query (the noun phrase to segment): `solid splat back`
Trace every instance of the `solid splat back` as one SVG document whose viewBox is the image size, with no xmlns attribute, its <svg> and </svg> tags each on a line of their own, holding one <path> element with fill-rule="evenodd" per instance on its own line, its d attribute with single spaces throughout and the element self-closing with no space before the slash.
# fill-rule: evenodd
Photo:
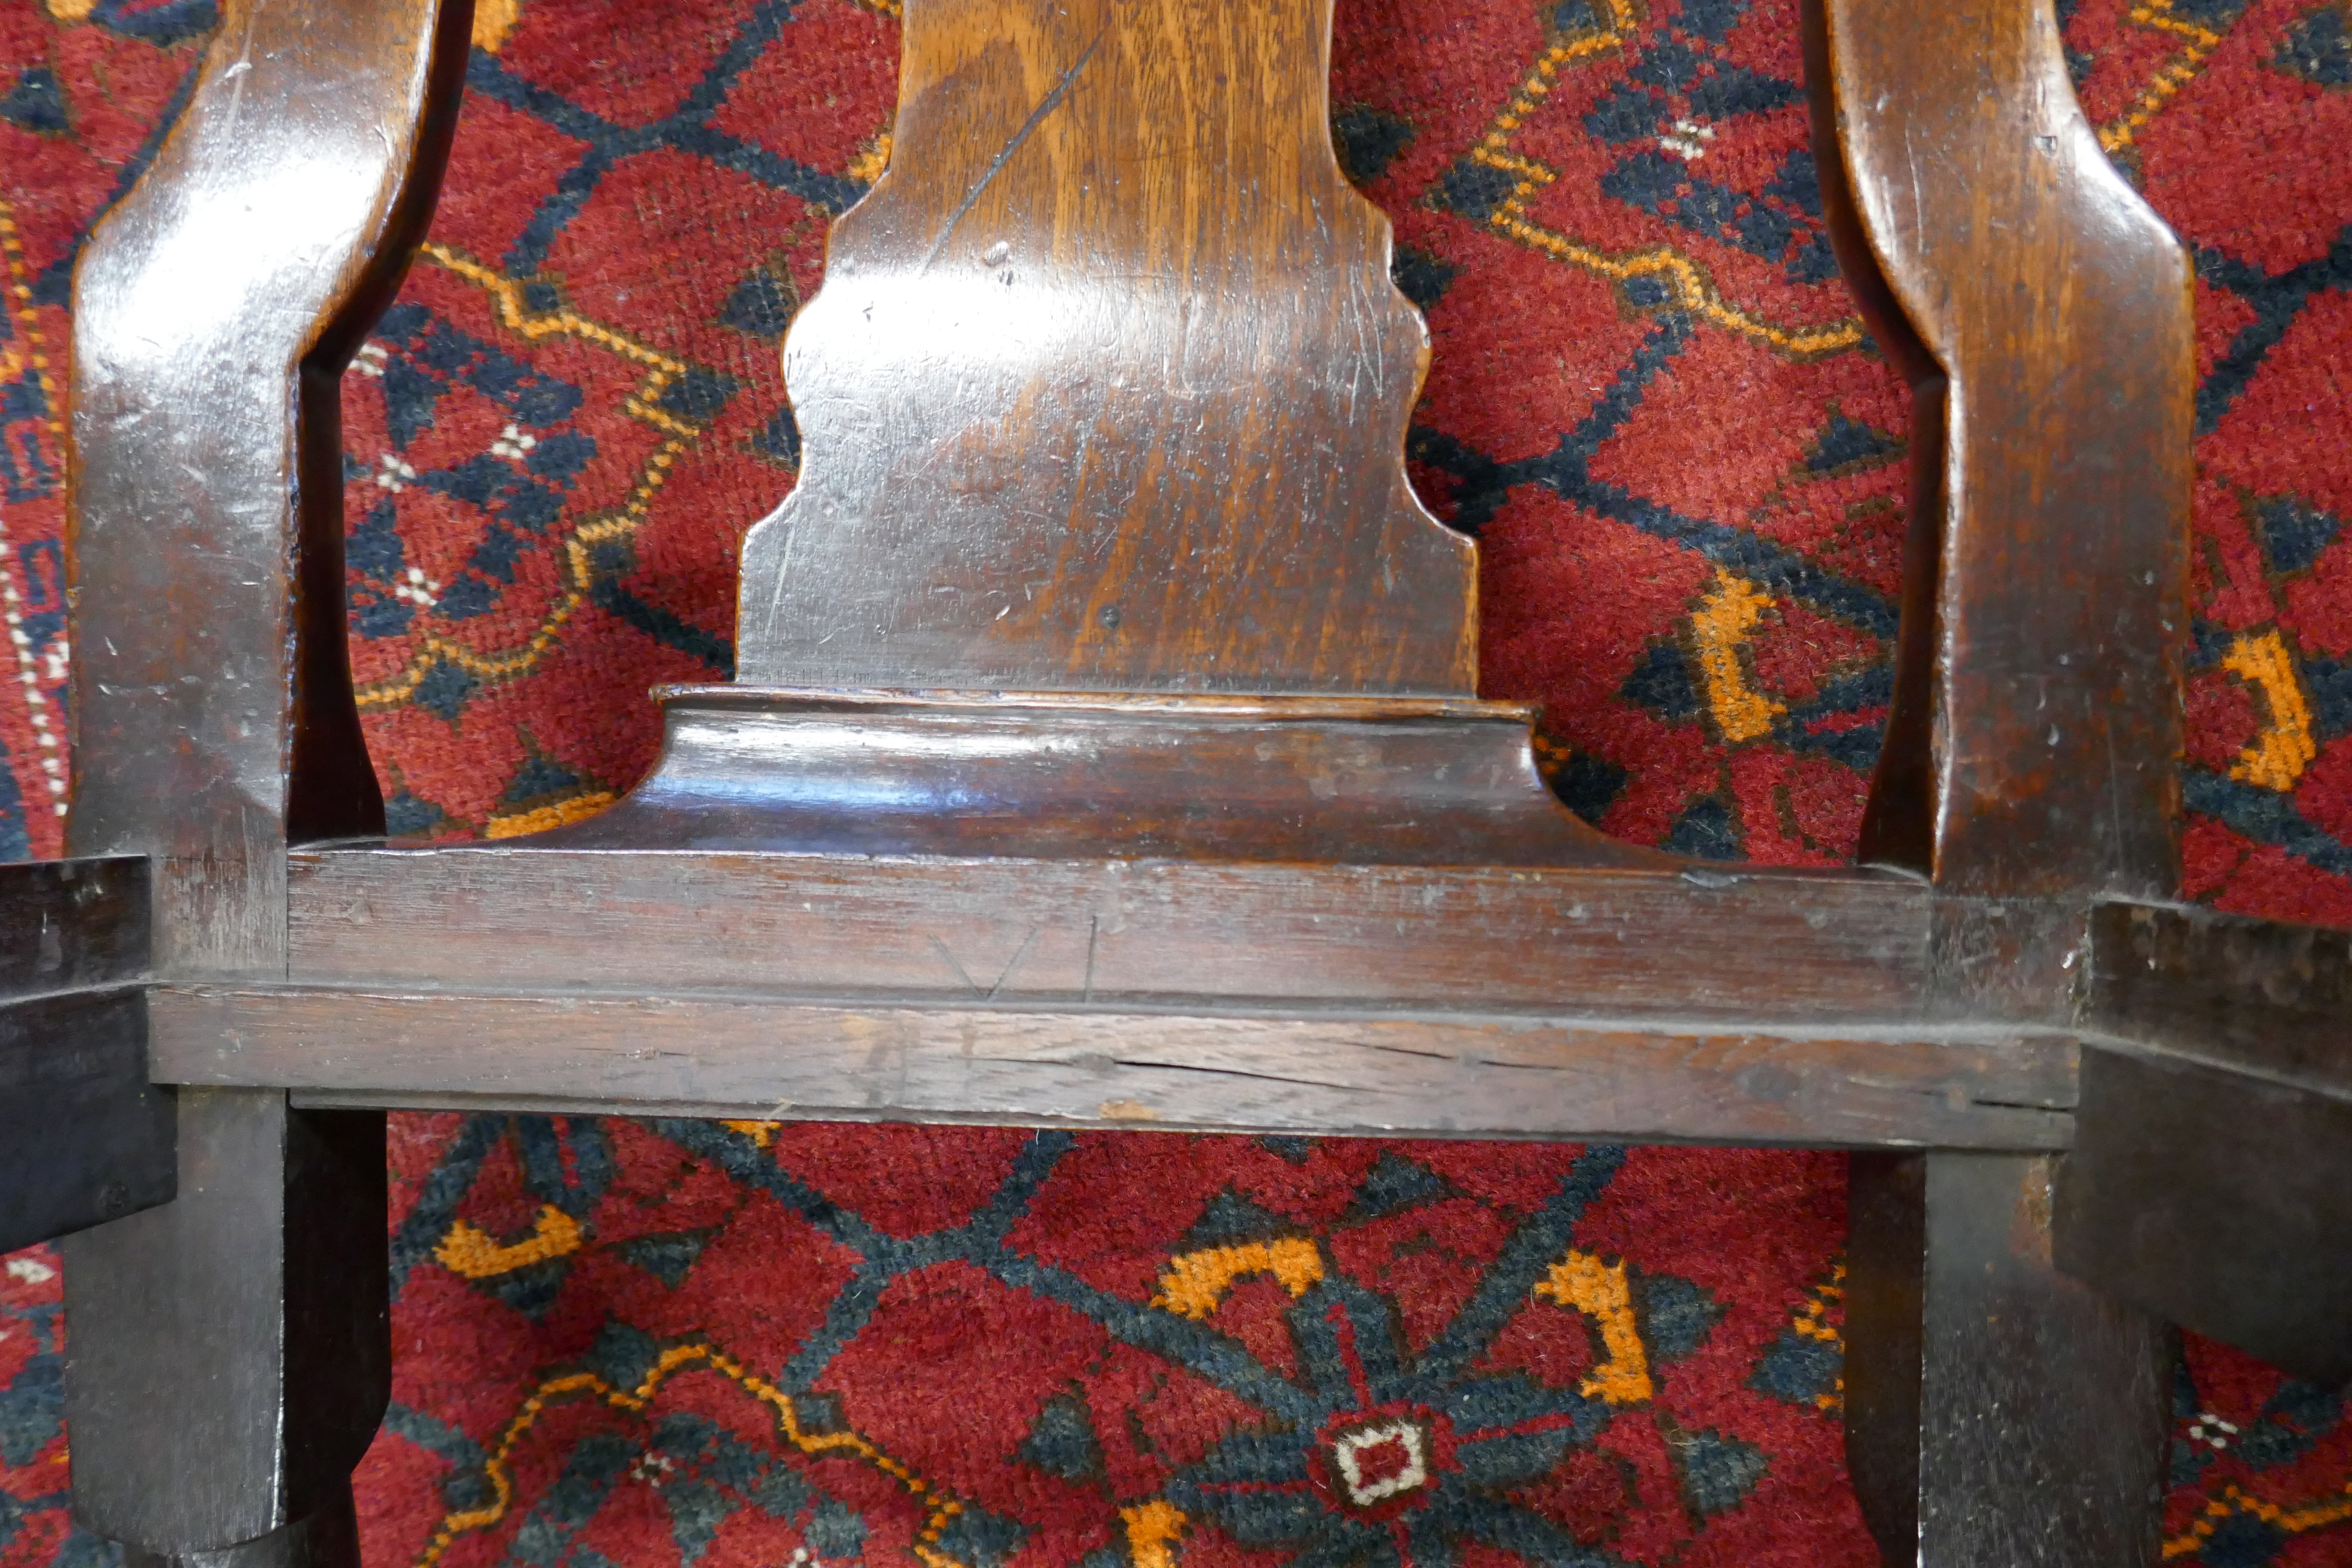
<svg viewBox="0 0 2352 1568">
<path fill-rule="evenodd" d="M 1474 548 L 1421 509 L 1403 479 L 1402 431 L 1428 358 L 1423 325 L 1388 279 L 1389 225 L 1339 174 L 1328 130 L 1329 0 L 1253 0 L 1222 5 L 932 0 L 908 7 L 892 168 L 834 231 L 826 284 L 793 328 L 787 381 L 808 454 L 798 490 L 745 540 L 739 668 L 746 683 L 1097 690 L 1471 695 L 1475 682 Z"/>
</svg>

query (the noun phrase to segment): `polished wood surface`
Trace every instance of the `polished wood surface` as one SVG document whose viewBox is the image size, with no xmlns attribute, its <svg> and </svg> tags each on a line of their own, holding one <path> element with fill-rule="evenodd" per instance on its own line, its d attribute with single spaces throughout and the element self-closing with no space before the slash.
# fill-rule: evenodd
<svg viewBox="0 0 2352 1568">
<path fill-rule="evenodd" d="M 2054 9 L 2035 0 L 1994 0 L 1922 9 L 1856 0 L 1811 0 L 1806 25 L 1816 153 L 1833 244 L 1877 343 L 1914 392 L 1911 508 L 1894 698 L 1861 839 L 1863 858 L 1926 874 L 1937 889 L 1930 935 L 1946 1005 L 1968 1016 L 2064 1026 L 2089 952 L 2092 900 L 2102 893 L 2164 900 L 2176 892 L 2193 354 L 2189 260 L 2179 243 L 2107 162 L 2073 93 Z M 1940 1153 L 1910 1167 L 1857 1160 L 1850 1263 L 1849 1458 L 1866 1514 L 1889 1564 L 2142 1564 L 2155 1551 L 2168 1395 L 2153 1322 L 2054 1270 L 2046 1165 Z"/>
<path fill-rule="evenodd" d="M 1461 866 L 1546 865 L 1681 871 L 1678 858 L 1604 838 L 1564 809 L 1539 775 L 1529 743 L 1531 708 L 1463 699 L 769 689 L 738 685 L 667 689 L 665 745 L 656 771 L 613 810 L 530 838 L 534 847 L 672 849 L 876 856 Z"/>
<path fill-rule="evenodd" d="M 2060 1163 L 2048 1156 L 1941 1152 L 1854 1157 L 1850 1185 L 1845 1394 L 1848 1459 L 1865 1519 L 1889 1568 L 2147 1568 L 2156 1563 L 2170 1433 L 2169 1382 L 2178 1348 L 2168 1328 L 2059 1272 L 2052 1259 L 2052 1185 Z"/>
<path fill-rule="evenodd" d="M 170 1204 L 66 1237 L 60 1244 L 70 1322 L 64 1389 L 76 1520 L 85 1528 L 147 1552 L 208 1568 L 203 1555 L 276 1534 L 295 1547 L 307 1517 L 348 1506 L 349 1476 L 375 1434 L 390 1391 L 389 1268 L 382 1226 L 387 1198 L 382 1111 L 293 1110 L 282 1090 L 178 1089 L 178 1194 Z M 356 1557 L 306 1563 L 298 1556 L 266 1568 L 357 1568 Z"/>
<path fill-rule="evenodd" d="M 1339 174 L 1328 122 L 1329 0 L 1228 0 L 1211 7 L 1069 0 L 929 0 L 907 14 L 891 168 L 832 231 L 825 284 L 791 328 L 785 370 L 805 454 L 794 492 L 744 541 L 734 687 L 672 694 L 665 753 L 654 777 L 607 819 L 549 838 L 552 844 L 902 855 L 1546 863 L 1675 868 L 1667 858 L 1608 843 L 1555 802 L 1534 770 L 1528 720 L 1475 703 L 1475 550 L 1421 509 L 1403 476 L 1403 428 L 1428 358 L 1423 324 L 1388 278 L 1389 225 Z M 1170 700 L 1214 692 L 1254 699 L 1221 713 Z"/>
<path fill-rule="evenodd" d="M 437 181 L 464 61 L 456 47 L 432 48 L 436 0 L 344 0 L 324 7 L 247 0 L 226 8 L 189 103 L 148 173 L 95 228 L 76 268 L 68 540 L 77 590 L 73 645 L 76 781 L 68 841 L 76 855 L 146 854 L 156 859 L 158 961 L 174 972 L 234 974 L 283 972 L 282 847 L 286 839 L 382 830 L 381 801 L 360 740 L 342 647 L 341 475 L 334 383 L 403 270 Z"/>
<path fill-rule="evenodd" d="M 2053 1149 L 2071 1137 L 2075 1046 L 2067 1036 L 1930 1030 L 1843 1036 L 1517 1016 L 1213 1013 L 988 1005 L 853 1005 L 717 997 L 613 997 L 201 988 L 157 992 L 152 1024 L 157 1070 L 180 1083 L 289 1085 L 310 1103 L 535 1107 L 579 1111 L 835 1120 L 881 1119 L 1450 1137 L 1586 1137 L 1612 1141 Z"/>
<path fill-rule="evenodd" d="M 891 168 L 833 232 L 825 283 L 792 327 L 785 373 L 806 456 L 793 495 L 745 540 L 738 639 L 740 678 L 776 685 L 1473 695 L 1475 649 L 1472 547 L 1422 510 L 1403 479 L 1402 435 L 1428 357 L 1423 326 L 1388 278 L 1389 225 L 1339 174 L 1328 131 L 1329 0 L 1224 0 L 1213 5 L 1101 0 L 926 0 L 907 9 Z"/>
<path fill-rule="evenodd" d="M 155 963 L 161 974 L 282 978 L 286 965 L 284 853 L 289 840 L 382 830 L 381 804 L 357 730 L 344 652 L 337 377 L 398 279 L 428 211 L 454 116 L 467 32 L 465 0 L 231 0 L 206 51 L 188 103 L 146 174 L 95 229 L 77 267 L 69 489 L 76 783 L 68 841 L 77 854 L 145 855 L 152 864 Z M 272 1564 L 352 1563 L 350 1531 L 310 1530 L 306 1517 L 348 1517 L 348 1474 L 373 1432 L 388 1390 L 382 1114 L 290 1110 L 282 1089 L 184 1090 L 178 1096 L 176 1200 L 67 1238 L 67 1292 L 74 1332 L 65 1379 L 77 1519 L 141 1554 L 173 1560 L 269 1538 Z"/>
<path fill-rule="evenodd" d="M 2034 0 L 2000 0 L 1922 8 L 1861 0 L 1817 0 L 1818 121 L 1834 130 L 1822 159 L 1843 264 L 1890 356 L 1919 390 L 1913 461 L 1940 466 L 1937 489 L 1915 512 L 1896 703 L 1874 800 L 1865 853 L 1932 874 L 1941 889 L 1980 897 L 2171 896 L 2176 880 L 2193 355 L 2189 258 L 2178 240 L 2108 163 L 2074 95 L 2053 9 Z"/>
</svg>

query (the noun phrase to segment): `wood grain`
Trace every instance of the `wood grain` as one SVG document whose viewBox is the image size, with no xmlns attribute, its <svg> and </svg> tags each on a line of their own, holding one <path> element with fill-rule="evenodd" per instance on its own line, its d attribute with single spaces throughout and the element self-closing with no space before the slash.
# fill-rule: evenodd
<svg viewBox="0 0 2352 1568">
<path fill-rule="evenodd" d="M 2136 1564 L 2147 1556 L 2163 1430 L 2162 1334 L 2053 1271 L 2047 1160 L 2073 1138 L 2077 1043 L 2063 1022 L 2094 896 L 2172 893 L 2189 397 L 2188 271 L 2179 247 L 2106 165 L 2068 87 L 2053 14 L 2034 0 L 1967 0 L 1936 11 L 1822 0 L 1812 32 L 1830 217 L 1883 345 L 1917 391 L 1919 464 L 1897 684 L 1864 848 L 1905 875 L 1703 868 L 1601 843 L 1543 796 L 1518 715 L 1475 705 L 1474 553 L 1412 499 L 1401 448 L 1426 339 L 1388 278 L 1388 226 L 1338 174 L 1328 133 L 1328 0 L 929 0 L 908 6 L 894 167 L 835 230 L 828 284 L 793 326 L 787 371 L 808 457 L 793 499 L 746 539 L 739 669 L 801 691 L 691 695 L 656 782 L 606 818 L 537 842 L 420 850 L 285 848 L 382 828 L 342 645 L 335 379 L 422 227 L 464 65 L 464 0 L 232 0 L 180 126 L 84 255 L 73 392 L 79 853 L 153 858 L 152 1074 L 181 1088 L 176 1201 L 70 1239 L 68 1405 L 79 1516 L 145 1561 L 226 1552 L 258 1565 L 354 1557 L 347 1479 L 385 1398 L 382 1129 L 382 1103 L 1502 1137 L 1584 1136 L 2000 1151 L 1863 1166 L 1854 1260 L 1857 1474 L 1889 1554 L 1945 1564 Z M 87 962 L 17 915 L 30 959 L 0 959 L 0 986 L 109 973 L 132 927 L 96 918 Z M 2294 1037 L 2313 948 L 2258 973 L 2252 1053 L 2312 1050 Z M 2155 1033 L 2217 1023 L 2116 972 L 2094 1015 Z M 2117 1128 L 2159 1133 L 2185 1102 L 2145 1089 Z M 2102 1223 L 2105 1239 L 2171 1212 L 2138 1194 Z M 109 1003 L 115 1047 L 136 1024 L 129 995 Z"/>
<path fill-rule="evenodd" d="M 1849 1258 L 1850 1342 L 1847 1447 L 1865 1514 L 1886 1562 L 1931 1568 L 2146 1568 L 2156 1561 L 2169 1436 L 2169 1386 L 2176 1345 L 2168 1327 L 2059 1273 L 2052 1262 L 2053 1158 L 2015 1154 L 1942 1152 L 1855 1159 Z"/>
<path fill-rule="evenodd" d="M 1815 145 L 1832 242 L 1878 345 L 1914 390 L 1911 510 L 1895 693 L 1863 832 L 1863 858 L 1926 873 L 1935 883 L 1932 975 L 1940 1005 L 1964 1016 L 2062 1023 L 2088 956 L 2092 896 L 2170 897 L 2176 885 L 2193 354 L 2188 259 L 2178 241 L 2107 163 L 2073 93 L 2055 12 L 2041 0 L 1976 0 L 1934 8 L 1810 0 L 1806 24 Z M 2162 1336 L 2147 1318 L 2053 1271 L 2046 1164 L 1994 1156 L 1856 1161 L 1850 1258 L 1848 1455 L 1866 1516 L 1888 1563 L 2144 1565 L 2156 1547 L 2168 1406 Z"/>
<path fill-rule="evenodd" d="M 1856 858 L 1864 863 L 1903 866 L 1925 874 L 1933 868 L 1934 738 L 1932 730 L 1937 663 L 1936 600 L 1946 526 L 1947 375 L 1903 310 L 1872 247 L 1845 154 L 1839 90 L 1830 55 L 1828 0 L 1801 0 L 1800 10 L 1811 146 L 1822 197 L 1822 216 L 1843 281 L 1880 355 L 1910 389 L 1912 401 L 1900 620 L 1894 656 L 1892 700 L 1858 837 Z"/>
<path fill-rule="evenodd" d="M 2093 915 L 2087 983 L 2077 1016 L 2083 1028 L 2128 1043 L 2138 1055 L 2160 1054 L 2267 1079 L 2352 1102 L 2352 932 L 2227 914 L 2213 910 L 2109 900 L 2099 905 Z"/>
<path fill-rule="evenodd" d="M 806 454 L 796 490 L 745 540 L 737 651 L 740 678 L 768 684 L 1102 690 L 1474 692 L 1475 640 L 1472 547 L 1422 510 L 1403 479 L 1402 435 L 1428 357 L 1422 322 L 1389 280 L 1390 227 L 1339 174 L 1328 139 L 1328 1 L 928 0 L 907 10 L 891 168 L 833 230 L 825 283 L 792 328 L 785 373 Z"/>
<path fill-rule="evenodd" d="M 459 45 L 432 48 L 440 0 L 245 0 L 226 6 L 188 104 L 146 174 L 94 229 L 76 268 L 68 539 L 74 584 L 75 788 L 68 840 L 74 855 L 151 854 L 156 860 L 159 958 L 177 973 L 283 973 L 282 847 L 288 837 L 382 831 L 381 805 L 359 736 L 343 647 L 340 443 L 331 387 L 399 276 L 438 178 L 464 60 Z"/>
<path fill-rule="evenodd" d="M 381 801 L 357 730 L 344 647 L 337 377 L 393 289 L 430 208 L 465 68 L 466 0 L 229 0 L 182 114 L 147 172 L 93 232 L 76 271 L 68 537 L 74 592 L 75 794 L 68 842 L 76 855 L 145 854 L 155 862 L 155 963 L 162 973 L 275 978 L 286 973 L 286 842 L 382 828 Z M 381 1114 L 289 1111 L 282 1090 L 184 1092 L 178 1102 L 178 1197 L 67 1239 L 67 1288 L 74 1331 L 65 1382 L 78 1520 L 138 1556 L 222 1552 L 331 1507 L 379 1420 L 389 1378 Z"/>
<path fill-rule="evenodd" d="M 542 996 L 199 987 L 165 989 L 155 996 L 154 1071 L 167 1082 L 284 1085 L 343 1104 L 527 1104 L 674 1114 L 1206 1128 L 1225 1131 L 2028 1148 L 2062 1147 L 2069 1135 L 2074 1058 L 2067 1037 L 1977 1032 L 1840 1037 L 1496 1017 L 1288 1016 L 965 1006 L 842 1006 L 756 999 Z"/>
<path fill-rule="evenodd" d="M 1191 998 L 1204 1002 L 1556 1010 L 1775 1022 L 1917 1019 L 1927 1008 L 1928 894 L 1916 880 L 1885 875 L 1726 868 L 1683 875 L 1527 868 L 888 857 L 535 848 L 520 839 L 504 845 L 303 851 L 291 860 L 292 977 L 303 983 L 662 993 L 698 990 L 1017 1001 Z"/>
<path fill-rule="evenodd" d="M 1933 874 L 1940 889 L 1994 899 L 2095 893 L 2170 897 L 2176 875 L 2193 362 L 2189 259 L 2177 239 L 2107 162 L 2073 93 L 2054 13 L 2040 0 L 1989 0 L 1922 9 L 1860 0 L 1820 0 L 1832 199 L 1849 193 L 1875 268 L 1842 248 L 1865 304 L 1890 297 L 1915 332 L 1888 331 L 1890 351 L 1921 392 L 1914 458 L 1939 464 L 1937 497 L 1917 518 L 1941 540 L 1914 533 L 1902 675 L 1874 808 L 1873 853 Z"/>
</svg>

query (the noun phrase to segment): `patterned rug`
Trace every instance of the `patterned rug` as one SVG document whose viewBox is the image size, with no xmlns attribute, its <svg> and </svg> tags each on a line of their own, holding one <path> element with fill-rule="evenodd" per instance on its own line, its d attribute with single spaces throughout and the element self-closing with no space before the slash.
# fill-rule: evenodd
<svg viewBox="0 0 2352 1568">
<path fill-rule="evenodd" d="M 396 1565 L 1126 1565 L 1867 1563 L 1838 1436 L 1843 1161 L 1811 1153 L 408 1116 L 394 1119 L 395 1404 L 361 1478 L 368 1560 Z M 1696 854 L 1797 863 L 1847 856 L 1883 715 L 1905 486 L 1905 402 L 1853 318 L 1822 233 L 1788 0 L 1339 0 L 1333 131 L 1349 173 L 1395 220 L 1398 283 L 1430 316 L 1436 358 L 1409 446 L 1421 494 L 1484 545 L 1486 691 L 1547 703 L 1546 763 L 1565 799 L 1612 833 Z M 776 350 L 821 270 L 824 228 L 887 160 L 898 0 L 481 0 L 463 123 L 430 245 L 345 382 L 352 616 L 360 701 L 399 833 L 504 837 L 593 813 L 642 773 L 656 737 L 646 686 L 729 672 L 734 542 L 791 487 L 799 454 Z M 2352 16 L 2339 0 L 2062 0 L 2078 89 L 2112 155 L 2197 250 L 2200 352 L 2189 852 L 2191 891 L 2231 909 L 2352 924 Z M 92 218 L 142 168 L 183 101 L 211 0 L 0 0 L 0 597 L 18 679 L 0 694 L 0 858 L 57 853 L 66 790 L 59 406 L 71 256 Z M 2340 1396 L 2192 1341 L 2181 1369 L 2166 1560 L 2212 1568 L 2352 1563 L 2352 1434 Z M 0 1271 L 0 1568 L 94 1563 L 66 1517 L 55 1258 L 35 1250 Z"/>
</svg>

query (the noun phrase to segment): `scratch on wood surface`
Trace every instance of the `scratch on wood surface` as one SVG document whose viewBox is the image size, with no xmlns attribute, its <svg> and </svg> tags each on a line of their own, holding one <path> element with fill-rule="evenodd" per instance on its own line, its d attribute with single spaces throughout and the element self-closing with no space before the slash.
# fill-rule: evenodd
<svg viewBox="0 0 2352 1568">
<path fill-rule="evenodd" d="M 1066 100 L 1079 74 L 1089 64 L 1109 30 L 1108 23 L 1000 150 L 948 218 L 919 270 L 927 270 L 937 260 L 962 219 L 1041 122 Z"/>
</svg>

